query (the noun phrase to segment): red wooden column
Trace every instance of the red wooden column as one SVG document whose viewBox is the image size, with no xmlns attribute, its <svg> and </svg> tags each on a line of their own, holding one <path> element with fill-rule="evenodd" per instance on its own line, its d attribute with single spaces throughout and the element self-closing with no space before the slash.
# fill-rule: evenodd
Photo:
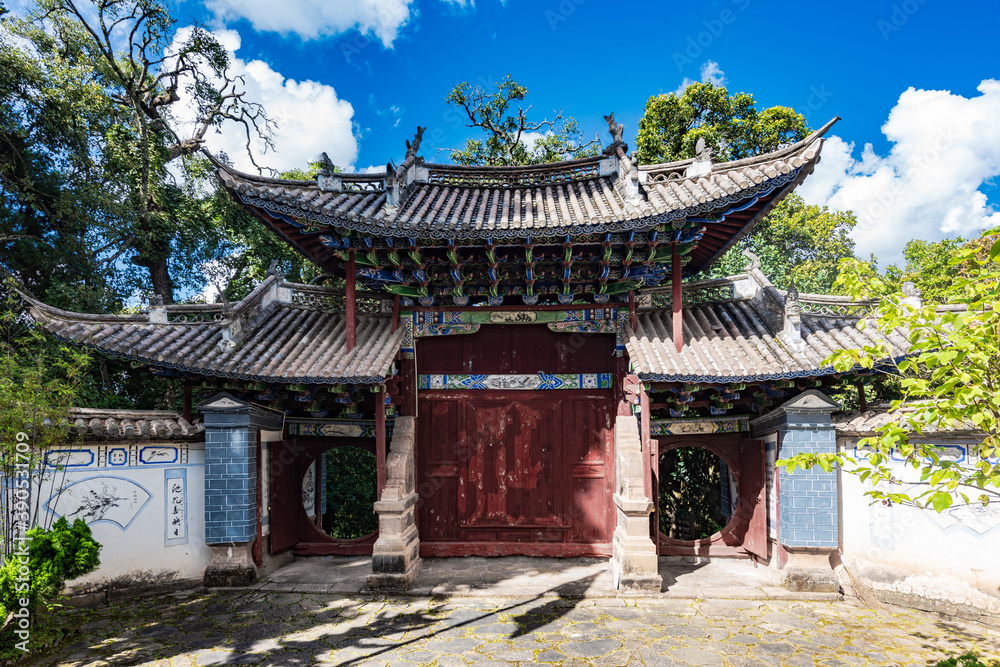
<svg viewBox="0 0 1000 667">
<path fill-rule="evenodd" d="M 183 391 L 183 401 L 182 418 L 190 423 L 192 419 L 192 388 L 193 382 L 190 380 L 185 380 Z"/>
<path fill-rule="evenodd" d="M 354 348 L 356 344 L 356 288 L 355 249 L 349 251 L 349 256 L 346 273 L 346 335 L 347 351 L 351 352 Z"/>
<path fill-rule="evenodd" d="M 383 385 L 379 385 L 376 395 L 375 416 L 375 427 L 377 470 L 377 498 L 380 498 L 386 482 L 386 425 L 385 402 L 385 390 Z"/>
<path fill-rule="evenodd" d="M 615 356 L 614 365 L 614 380 L 616 408 L 616 415 L 621 416 L 628 416 L 632 414 L 632 405 L 628 400 L 624 387 L 628 373 L 628 358 L 624 355 L 620 357 Z"/>
<path fill-rule="evenodd" d="M 400 310 L 400 299 L 399 295 L 394 295 L 393 302 L 392 320 L 392 324 L 391 331 L 395 332 L 398 327 L 399 322 Z"/>
<path fill-rule="evenodd" d="M 678 353 L 683 349 L 683 325 L 682 318 L 683 314 L 682 303 L 681 274 L 681 265 L 679 252 L 677 243 L 674 243 L 672 250 L 672 305 L 673 337 L 675 348 Z"/>
</svg>

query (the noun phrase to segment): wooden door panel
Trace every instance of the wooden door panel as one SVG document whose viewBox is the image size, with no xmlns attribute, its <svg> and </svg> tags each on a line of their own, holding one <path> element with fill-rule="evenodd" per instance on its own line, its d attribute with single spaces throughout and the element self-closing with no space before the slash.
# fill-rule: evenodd
<svg viewBox="0 0 1000 667">
<path fill-rule="evenodd" d="M 270 553 L 275 554 L 295 546 L 300 540 L 300 516 L 302 512 L 302 479 L 296 454 L 288 441 L 271 443 L 270 472 Z"/>
<path fill-rule="evenodd" d="M 592 399 L 572 399 L 569 404 L 569 413 L 565 422 L 567 430 L 566 442 L 571 448 L 570 459 L 573 463 L 570 469 L 572 477 L 569 483 L 573 490 L 571 541 L 582 543 L 610 542 L 614 525 L 611 499 L 614 478 L 613 461 L 613 438 L 611 408 L 612 404 L 609 396 L 609 400 L 597 402 Z"/>
<path fill-rule="evenodd" d="M 559 526 L 567 523 L 562 515 L 563 498 L 566 493 L 565 479 L 561 478 L 564 467 L 560 465 L 562 448 L 562 412 L 559 400 L 543 400 L 516 404 L 516 428 L 512 442 L 513 457 L 513 467 L 508 480 L 511 501 L 510 512 L 514 524 L 526 526 Z"/>
<path fill-rule="evenodd" d="M 454 401 L 430 401 L 420 400 L 419 405 L 419 414 L 417 422 L 417 489 L 419 498 L 417 512 L 418 529 L 422 539 L 451 540 L 458 539 L 457 526 L 453 516 L 458 502 L 459 447 L 461 438 L 461 424 L 462 404 Z"/>
<path fill-rule="evenodd" d="M 511 523 L 508 505 L 509 478 L 508 474 L 510 442 L 514 417 L 514 405 L 506 402 L 469 400 L 466 404 L 466 428 L 463 443 L 463 465 L 459 466 L 458 521 L 462 527 L 481 526 L 505 526 Z"/>
<path fill-rule="evenodd" d="M 741 509 L 741 514 L 745 514 L 746 530 L 743 539 L 743 547 L 747 552 L 766 560 L 767 556 L 767 538 L 765 484 L 765 444 L 763 440 L 745 440 L 741 442 L 739 491 Z"/>
</svg>

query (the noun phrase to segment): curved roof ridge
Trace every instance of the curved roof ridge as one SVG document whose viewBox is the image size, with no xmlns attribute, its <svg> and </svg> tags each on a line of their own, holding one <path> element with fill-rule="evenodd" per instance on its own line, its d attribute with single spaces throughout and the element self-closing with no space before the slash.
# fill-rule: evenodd
<svg viewBox="0 0 1000 667">
<path fill-rule="evenodd" d="M 471 173 L 485 171 L 503 173 L 514 173 L 528 171 L 558 171 L 570 167 L 588 164 L 596 164 L 609 157 L 604 155 L 597 155 L 554 162 L 520 165 L 465 165 L 423 162 L 422 166 L 430 170 L 467 172 Z"/>
<path fill-rule="evenodd" d="M 822 138 L 837 121 L 841 118 L 836 116 L 820 128 L 794 144 L 766 153 L 734 161 L 713 163 L 713 171 L 735 168 L 766 162 L 792 154 L 808 146 L 817 139 Z M 663 163 L 639 165 L 639 171 L 665 171 L 687 166 L 695 162 L 697 158 L 689 158 L 681 160 Z"/>
<path fill-rule="evenodd" d="M 315 179 L 306 180 L 277 178 L 244 172 L 220 160 L 205 148 L 200 150 L 216 167 L 242 179 L 264 184 L 301 186 L 305 187 L 318 185 Z M 377 181 L 385 178 L 385 173 L 379 172 L 337 172 L 335 176 L 358 181 Z"/>
</svg>

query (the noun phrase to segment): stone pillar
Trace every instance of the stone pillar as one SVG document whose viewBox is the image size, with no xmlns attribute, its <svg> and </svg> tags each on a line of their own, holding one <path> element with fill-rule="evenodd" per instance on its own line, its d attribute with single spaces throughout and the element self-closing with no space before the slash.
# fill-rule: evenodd
<svg viewBox="0 0 1000 667">
<path fill-rule="evenodd" d="M 283 413 L 250 404 L 223 391 L 197 406 L 203 417 L 205 428 L 205 538 L 213 553 L 213 559 L 204 574 L 204 584 L 210 587 L 247 585 L 256 581 L 257 573 L 250 551 L 256 537 L 256 485 L 258 472 L 256 464 L 256 430 L 281 430 L 283 423 Z"/>
<path fill-rule="evenodd" d="M 373 504 L 379 516 L 379 536 L 373 546 L 372 572 L 367 579 L 367 589 L 375 591 L 402 591 L 410 588 L 421 568 L 421 560 L 419 556 L 419 538 L 415 520 L 415 508 L 418 498 L 416 491 L 415 446 L 415 418 L 411 416 L 398 416 L 395 421 L 392 438 L 386 464 L 386 484 L 378 501 Z"/>
<path fill-rule="evenodd" d="M 836 592 L 840 590 L 839 581 L 834 569 L 839 563 L 839 532 L 837 471 L 826 472 L 816 467 L 808 470 L 797 469 L 790 474 L 783 469 L 776 470 L 778 491 L 778 543 L 787 555 L 783 570 L 783 585 L 793 591 Z M 840 406 L 820 391 L 809 390 L 767 414 L 751 422 L 753 437 L 757 438 L 778 433 L 778 458 L 788 458 L 800 453 L 836 453 L 836 432 L 830 415 Z"/>
<path fill-rule="evenodd" d="M 634 416 L 616 416 L 615 436 L 616 492 L 613 496 L 617 517 L 617 526 L 613 534 L 613 551 L 610 563 L 616 589 L 627 590 L 661 591 L 662 579 L 658 572 L 658 559 L 656 545 L 650 537 L 650 516 L 655 507 L 644 491 L 646 458 L 642 451 L 637 421 Z"/>
</svg>

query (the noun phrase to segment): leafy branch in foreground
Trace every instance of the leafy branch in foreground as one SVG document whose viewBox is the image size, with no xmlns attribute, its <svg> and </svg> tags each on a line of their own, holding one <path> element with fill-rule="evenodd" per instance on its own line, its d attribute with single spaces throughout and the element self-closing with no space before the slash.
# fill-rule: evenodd
<svg viewBox="0 0 1000 667">
<path fill-rule="evenodd" d="M 905 338 L 910 346 L 906 358 L 893 360 L 892 351 L 875 346 L 835 352 L 825 362 L 846 373 L 857 367 L 869 368 L 891 361 L 905 396 L 891 405 L 890 412 L 897 417 L 878 429 L 877 435 L 859 440 L 858 449 L 867 455 L 857 459 L 842 452 L 827 454 L 802 454 L 777 462 L 789 471 L 817 466 L 829 472 L 835 465 L 873 485 L 867 494 L 877 501 L 929 507 L 941 512 L 956 502 L 989 504 L 1000 500 L 1000 228 L 989 231 L 956 251 L 951 264 L 962 267 L 941 295 L 944 305 L 922 304 L 910 293 L 889 291 L 887 284 L 869 265 L 855 260 L 843 260 L 837 283 L 856 299 L 879 299 L 876 320 L 859 320 L 859 327 L 875 326 L 885 337 Z M 967 461 L 952 460 L 942 446 L 926 443 L 929 434 L 951 429 L 978 430 L 984 435 L 980 444 L 969 447 Z M 890 455 L 903 463 L 903 471 L 891 465 Z"/>
</svg>

